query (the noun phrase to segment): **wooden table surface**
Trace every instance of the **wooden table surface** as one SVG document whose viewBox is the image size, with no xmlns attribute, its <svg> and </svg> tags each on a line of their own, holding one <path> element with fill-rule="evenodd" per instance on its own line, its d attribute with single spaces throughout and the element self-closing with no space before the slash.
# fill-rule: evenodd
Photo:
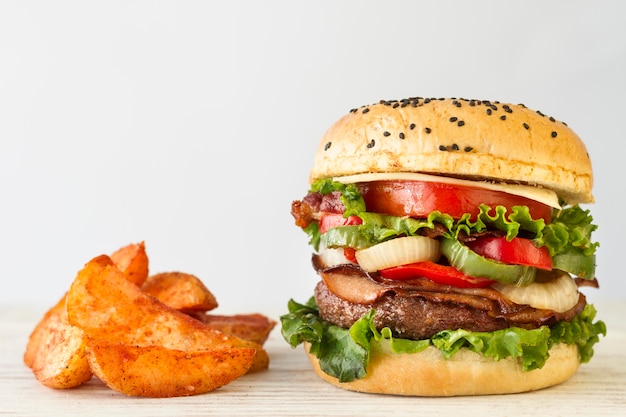
<svg viewBox="0 0 626 417">
<path fill-rule="evenodd" d="M 266 371 L 245 376 L 215 391 L 199 396 L 163 399 L 133 398 L 112 391 L 95 378 L 84 386 L 70 390 L 53 390 L 40 385 L 21 360 L 28 336 L 43 313 L 42 309 L 0 306 L 0 415 L 21 416 L 49 415 L 54 416 L 191 416 L 357 416 L 361 417 L 382 416 L 482 416 L 626 416 L 626 300 L 623 302 L 594 302 L 600 319 L 606 322 L 608 329 L 607 336 L 596 345 L 594 358 L 565 383 L 545 390 L 514 395 L 438 398 L 398 397 L 356 393 L 336 388 L 320 380 L 313 372 L 301 348 L 292 349 L 282 339 L 277 325 L 266 344 L 271 359 L 270 368 Z M 280 314 L 267 314 L 277 320 Z"/>
</svg>

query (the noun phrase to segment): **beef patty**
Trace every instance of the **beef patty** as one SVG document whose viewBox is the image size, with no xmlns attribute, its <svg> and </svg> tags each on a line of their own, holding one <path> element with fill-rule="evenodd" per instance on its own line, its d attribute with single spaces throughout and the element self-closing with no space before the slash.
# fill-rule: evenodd
<svg viewBox="0 0 626 417">
<path fill-rule="evenodd" d="M 373 321 L 378 330 L 389 326 L 394 337 L 417 340 L 427 339 L 442 330 L 455 330 L 460 328 L 470 331 L 493 331 L 515 326 L 525 328 L 536 328 L 542 325 L 551 325 L 561 320 L 569 320 L 584 308 L 586 301 L 581 293 L 579 303 L 564 315 L 548 310 L 540 310 L 525 306 L 504 306 L 495 299 L 483 304 L 494 306 L 489 308 L 479 308 L 461 301 L 470 294 L 454 297 L 450 301 L 434 298 L 428 294 L 412 291 L 405 293 L 394 291 L 388 291 L 369 304 L 360 304 L 347 301 L 332 293 L 324 282 L 320 281 L 315 287 L 314 296 L 322 319 L 343 328 L 348 328 L 373 308 L 376 312 Z"/>
</svg>

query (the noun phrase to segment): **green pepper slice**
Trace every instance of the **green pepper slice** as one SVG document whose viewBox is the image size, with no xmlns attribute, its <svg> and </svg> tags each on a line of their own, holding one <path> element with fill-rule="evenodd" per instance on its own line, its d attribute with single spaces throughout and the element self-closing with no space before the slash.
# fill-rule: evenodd
<svg viewBox="0 0 626 417">
<path fill-rule="evenodd" d="M 474 252 L 458 240 L 450 238 L 445 238 L 441 240 L 440 248 L 441 252 L 448 260 L 450 264 L 464 273 L 471 276 L 491 279 L 502 283 L 523 286 L 531 284 L 534 280 L 536 275 L 536 268 L 528 266 L 506 264 L 493 260 L 488 259 Z"/>
<path fill-rule="evenodd" d="M 595 278 L 596 259 L 595 255 L 586 256 L 582 251 L 575 248 L 572 248 L 565 252 L 558 254 L 553 257 L 553 268 L 565 271 L 584 279 L 591 279 Z"/>
<path fill-rule="evenodd" d="M 349 247 L 356 250 L 368 248 L 375 243 L 370 237 L 362 232 L 362 228 L 359 226 L 343 226 L 330 229 L 320 236 L 321 246 L 328 248 Z"/>
</svg>

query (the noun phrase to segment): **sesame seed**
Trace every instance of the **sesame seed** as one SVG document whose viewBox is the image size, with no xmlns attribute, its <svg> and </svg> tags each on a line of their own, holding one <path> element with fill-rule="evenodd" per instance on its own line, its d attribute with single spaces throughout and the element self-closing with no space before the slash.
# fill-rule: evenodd
<svg viewBox="0 0 626 417">
<path fill-rule="evenodd" d="M 466 152 L 470 152 L 474 149 L 472 147 L 468 146 L 464 148 L 464 151 Z"/>
<path fill-rule="evenodd" d="M 465 122 L 463 120 L 459 120 L 461 121 L 458 121 L 457 125 L 460 127 L 465 125 Z"/>
<path fill-rule="evenodd" d="M 441 145 L 439 147 L 440 152 L 441 151 L 446 151 L 447 149 L 445 146 Z"/>
<path fill-rule="evenodd" d="M 415 127 L 415 124 L 413 123 L 411 123 L 409 127 L 412 131 Z"/>
<path fill-rule="evenodd" d="M 383 131 L 383 136 L 387 137 L 391 135 L 390 132 L 386 131 L 384 133 Z"/>
<path fill-rule="evenodd" d="M 399 138 L 401 139 L 405 139 L 405 135 L 402 131 L 400 134 L 399 132 Z"/>
<path fill-rule="evenodd" d="M 367 148 L 371 148 L 375 146 L 375 140 L 373 139 L 367 144 Z"/>
<path fill-rule="evenodd" d="M 500 115 L 500 120 L 506 120 L 506 115 L 502 115 L 501 117 Z"/>
<path fill-rule="evenodd" d="M 530 126 L 526 123 L 524 121 L 523 126 L 526 130 L 529 130 Z"/>
<path fill-rule="evenodd" d="M 551 137 L 554 138 L 558 137 L 557 136 L 557 132 L 556 131 L 552 131 L 551 133 Z"/>
<path fill-rule="evenodd" d="M 368 113 L 370 110 L 369 108 L 365 108 L 364 110 L 363 108 L 362 114 Z"/>
<path fill-rule="evenodd" d="M 488 114 L 486 115 L 491 115 L 492 113 L 492 112 L 491 108 L 487 108 L 486 113 Z"/>
<path fill-rule="evenodd" d="M 456 151 L 459 150 L 459 146 L 455 143 L 451 146 L 452 149 Z"/>
<path fill-rule="evenodd" d="M 456 117 L 450 117 L 449 121 L 451 122 L 455 122 L 459 119 Z"/>
<path fill-rule="evenodd" d="M 332 143 L 333 142 L 327 142 L 324 147 L 325 152 L 327 150 L 331 147 Z"/>
<path fill-rule="evenodd" d="M 427 127 L 425 129 L 425 133 L 429 134 L 432 131 L 431 128 Z"/>
</svg>

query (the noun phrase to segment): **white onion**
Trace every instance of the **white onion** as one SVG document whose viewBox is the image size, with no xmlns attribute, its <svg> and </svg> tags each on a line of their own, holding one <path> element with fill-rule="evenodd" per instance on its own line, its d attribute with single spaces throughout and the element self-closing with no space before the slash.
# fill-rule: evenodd
<svg viewBox="0 0 626 417">
<path fill-rule="evenodd" d="M 340 265 L 353 263 L 345 257 L 344 248 L 325 248 L 320 246 L 319 250 L 318 255 L 323 264 L 327 267 L 331 267 Z"/>
<path fill-rule="evenodd" d="M 539 279 L 527 286 L 517 286 L 497 283 L 491 286 L 502 293 L 508 298 L 515 303 L 528 305 L 535 308 L 553 310 L 560 313 L 567 311 L 576 305 L 579 298 L 578 287 L 568 273 L 558 270 L 553 270 L 552 273 L 538 275 Z"/>
<path fill-rule="evenodd" d="M 439 243 L 437 240 L 421 236 L 409 236 L 397 238 L 377 244 L 369 248 L 356 251 L 355 256 L 360 267 L 368 272 L 372 272 L 395 266 L 424 261 L 436 261 L 440 258 Z"/>
</svg>

